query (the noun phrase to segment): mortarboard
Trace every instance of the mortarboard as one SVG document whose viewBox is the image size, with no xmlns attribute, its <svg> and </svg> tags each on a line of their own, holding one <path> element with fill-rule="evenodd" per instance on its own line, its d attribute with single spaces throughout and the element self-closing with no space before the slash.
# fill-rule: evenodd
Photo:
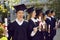
<svg viewBox="0 0 60 40">
<path fill-rule="evenodd" d="M 33 12 L 34 11 L 34 7 L 31 7 L 27 9 L 26 12 L 30 13 L 29 14 Z"/>
<path fill-rule="evenodd" d="M 47 15 L 52 11 L 50 10 L 48 10 L 44 13 Z"/>
<path fill-rule="evenodd" d="M 36 9 L 36 16 L 37 16 L 41 13 L 43 13 L 42 9 Z"/>
<path fill-rule="evenodd" d="M 25 11 L 23 10 L 27 9 L 25 5 L 23 4 L 15 6 L 14 7 L 17 13 L 19 10 Z"/>
</svg>

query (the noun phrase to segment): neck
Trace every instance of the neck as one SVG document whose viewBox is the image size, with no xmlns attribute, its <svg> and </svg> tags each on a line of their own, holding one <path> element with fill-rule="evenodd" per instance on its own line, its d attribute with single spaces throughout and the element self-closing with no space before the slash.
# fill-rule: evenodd
<svg viewBox="0 0 60 40">
<path fill-rule="evenodd" d="M 33 18 L 35 17 L 30 17 Z"/>
<path fill-rule="evenodd" d="M 22 18 L 17 18 L 19 22 L 20 20 L 20 22 L 24 19 Z"/>
<path fill-rule="evenodd" d="M 48 17 L 50 17 L 49 15 Z"/>
</svg>

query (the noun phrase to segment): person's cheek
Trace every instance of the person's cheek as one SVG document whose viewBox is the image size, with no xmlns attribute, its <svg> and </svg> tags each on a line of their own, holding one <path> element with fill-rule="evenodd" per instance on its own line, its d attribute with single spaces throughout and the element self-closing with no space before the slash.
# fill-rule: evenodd
<svg viewBox="0 0 60 40">
<path fill-rule="evenodd" d="M 22 14 L 22 18 L 24 15 L 25 14 Z"/>
<path fill-rule="evenodd" d="M 19 13 L 17 13 L 17 17 L 19 17 Z"/>
<path fill-rule="evenodd" d="M 34 18 L 36 15 L 37 14 L 34 14 Z"/>
<path fill-rule="evenodd" d="M 55 17 L 55 12 L 54 15 Z"/>
</svg>

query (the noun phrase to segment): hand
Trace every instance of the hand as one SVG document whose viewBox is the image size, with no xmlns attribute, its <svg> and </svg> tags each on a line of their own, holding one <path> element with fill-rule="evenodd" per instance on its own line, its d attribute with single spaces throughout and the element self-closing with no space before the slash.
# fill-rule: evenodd
<svg viewBox="0 0 60 40">
<path fill-rule="evenodd" d="M 51 34 L 47 35 L 50 36 L 50 35 Z"/>
<path fill-rule="evenodd" d="M 33 30 L 36 34 L 37 30 L 37 27 L 33 28 Z"/>
<path fill-rule="evenodd" d="M 45 39 L 46 39 L 45 35 L 44 38 Z"/>
<path fill-rule="evenodd" d="M 55 30 L 57 30 L 57 27 L 54 27 L 56 28 L 52 28 Z"/>
<path fill-rule="evenodd" d="M 50 33 L 50 30 L 48 30 L 48 33 Z"/>
</svg>

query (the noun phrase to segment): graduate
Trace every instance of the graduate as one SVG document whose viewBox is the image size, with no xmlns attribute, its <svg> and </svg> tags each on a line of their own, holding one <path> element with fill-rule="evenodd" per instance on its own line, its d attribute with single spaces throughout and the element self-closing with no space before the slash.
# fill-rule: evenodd
<svg viewBox="0 0 60 40">
<path fill-rule="evenodd" d="M 40 40 L 43 40 L 44 39 L 43 32 L 43 24 L 42 20 L 43 16 L 43 12 L 42 9 L 36 9 L 36 17 L 39 22 L 38 33 L 39 31 L 38 37 L 39 35 Z"/>
<path fill-rule="evenodd" d="M 44 40 L 48 39 L 46 38 L 47 34 L 46 36 L 47 30 L 47 25 L 45 19 L 46 21 L 46 16 L 43 12 L 42 16 L 43 14 L 41 24 L 43 28 L 42 27 L 43 36 L 43 40 Z"/>
<path fill-rule="evenodd" d="M 28 26 L 27 22 L 23 19 L 24 13 L 25 8 L 26 10 L 26 6 L 23 4 L 15 6 L 14 7 L 16 11 L 16 16 L 17 16 L 15 21 L 9 24 L 8 27 L 8 33 L 9 37 L 8 35 L 8 40 L 10 40 L 12 37 L 12 40 L 27 40 L 27 24 Z"/>
<path fill-rule="evenodd" d="M 51 18 L 51 10 L 47 10 L 46 13 L 47 16 L 45 22 L 46 20 L 47 27 L 47 31 L 46 36 L 47 34 L 46 39 L 47 40 L 52 40 L 51 35 L 51 33 L 52 29 L 51 31 L 52 27 L 51 25 L 52 25 L 51 21 L 52 23 Z"/>
<path fill-rule="evenodd" d="M 40 40 L 38 34 L 38 21 L 34 18 L 36 17 L 36 13 L 34 7 L 31 7 L 27 9 L 28 17 L 28 26 L 29 24 L 28 29 L 28 39 L 31 40 Z"/>
<path fill-rule="evenodd" d="M 52 37 L 53 38 L 54 38 L 54 37 L 56 34 L 56 27 L 57 29 L 56 24 L 55 13 L 55 11 L 53 10 L 51 10 L 51 15 L 52 25 L 53 29 L 52 30 L 52 35 L 51 33 Z M 53 39 L 52 39 L 52 40 L 53 40 Z"/>
</svg>

